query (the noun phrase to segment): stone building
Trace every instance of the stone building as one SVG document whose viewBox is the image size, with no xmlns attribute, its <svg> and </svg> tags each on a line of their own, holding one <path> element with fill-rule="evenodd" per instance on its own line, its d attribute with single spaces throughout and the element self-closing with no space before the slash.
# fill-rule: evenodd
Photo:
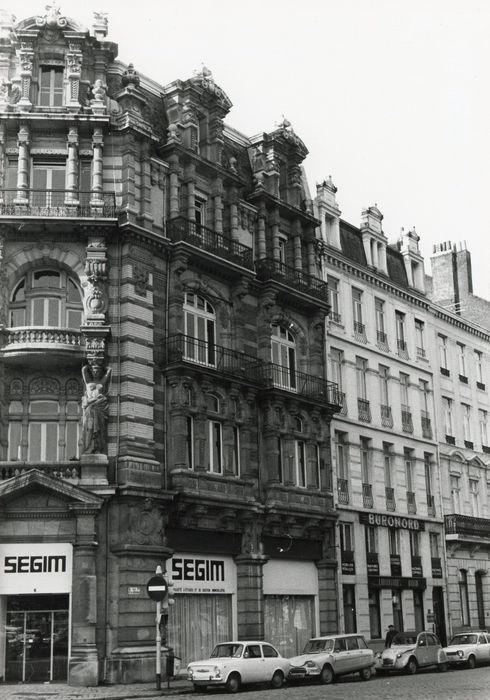
<svg viewBox="0 0 490 700">
<path fill-rule="evenodd" d="M 330 421 L 341 402 L 337 387 L 326 379 L 325 318 L 329 309 L 327 286 L 322 277 L 319 227 L 301 167 L 308 150 L 286 120 L 273 130 L 250 139 L 224 123 L 233 105 L 208 69 L 163 87 L 117 60 L 117 45 L 107 40 L 107 17 L 97 12 L 90 31 L 49 4 L 45 14 L 18 22 L 3 14 L 0 24 L 0 557 L 0 677 L 8 681 L 64 680 L 81 685 L 152 679 L 154 672 L 155 607 L 146 594 L 146 582 L 159 564 L 175 584 L 176 600 L 168 620 L 168 641 L 185 662 L 208 654 L 214 643 L 230 637 L 267 637 L 287 655 L 297 652 L 309 635 L 338 629 L 335 524 L 330 455 Z"/>
</svg>

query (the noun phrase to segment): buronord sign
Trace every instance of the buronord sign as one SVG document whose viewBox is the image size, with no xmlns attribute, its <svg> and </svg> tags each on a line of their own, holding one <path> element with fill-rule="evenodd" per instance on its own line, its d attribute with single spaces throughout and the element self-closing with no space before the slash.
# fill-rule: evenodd
<svg viewBox="0 0 490 700">
<path fill-rule="evenodd" d="M 50 593 L 71 593 L 72 581 L 72 545 L 65 543 L 23 543 L 21 544 L 0 544 L 0 595 L 11 594 Z"/>
<path fill-rule="evenodd" d="M 381 514 L 360 512 L 359 515 L 359 522 L 371 526 L 386 527 L 396 529 L 401 529 L 417 531 L 425 531 L 425 525 L 424 521 L 412 518 L 401 516 L 397 516 Z"/>
</svg>

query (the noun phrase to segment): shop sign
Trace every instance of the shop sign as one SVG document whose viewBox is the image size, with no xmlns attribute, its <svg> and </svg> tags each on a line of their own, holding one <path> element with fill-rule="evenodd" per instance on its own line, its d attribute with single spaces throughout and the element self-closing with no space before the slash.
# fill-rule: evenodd
<svg viewBox="0 0 490 700">
<path fill-rule="evenodd" d="M 341 570 L 342 574 L 351 575 L 355 575 L 355 569 L 354 552 L 345 550 L 341 552 Z"/>
<path fill-rule="evenodd" d="M 432 577 L 435 578 L 442 578 L 442 572 L 441 559 L 439 558 L 432 558 L 431 561 Z"/>
<path fill-rule="evenodd" d="M 72 585 L 72 545 L 67 543 L 20 543 L 18 544 L 0 544 L 0 595 L 11 594 L 50 593 L 70 593 Z"/>
<path fill-rule="evenodd" d="M 367 570 L 368 576 L 374 576 L 379 575 L 379 564 L 378 557 L 377 553 L 371 553 L 367 552 Z"/>
<path fill-rule="evenodd" d="M 203 555 L 181 554 L 175 554 L 167 565 L 167 574 L 174 584 L 174 593 L 228 594 L 236 592 L 236 565 L 231 557 L 224 557 Z"/>
<path fill-rule="evenodd" d="M 425 531 L 425 525 L 424 521 L 412 518 L 401 516 L 361 512 L 359 515 L 359 522 L 366 525 L 374 526 L 387 527 L 393 529 L 401 529 L 417 531 Z"/>
<path fill-rule="evenodd" d="M 418 578 L 378 576 L 370 576 L 368 580 L 368 586 L 375 588 L 402 589 L 407 589 L 426 590 L 426 578 Z"/>
</svg>

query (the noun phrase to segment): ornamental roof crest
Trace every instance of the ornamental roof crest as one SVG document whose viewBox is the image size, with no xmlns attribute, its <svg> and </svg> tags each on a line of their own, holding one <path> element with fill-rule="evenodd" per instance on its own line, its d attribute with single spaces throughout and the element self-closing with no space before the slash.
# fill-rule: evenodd
<svg viewBox="0 0 490 700">
<path fill-rule="evenodd" d="M 43 16 L 36 16 L 36 25 L 40 27 L 45 27 L 50 29 L 65 28 L 68 23 L 67 18 L 61 15 L 61 11 L 57 4 L 54 2 L 45 6 L 46 14 Z"/>
</svg>

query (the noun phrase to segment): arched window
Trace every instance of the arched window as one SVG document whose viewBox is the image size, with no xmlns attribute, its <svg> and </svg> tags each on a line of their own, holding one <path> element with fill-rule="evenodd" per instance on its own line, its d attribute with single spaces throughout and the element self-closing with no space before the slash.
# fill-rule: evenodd
<svg viewBox="0 0 490 700">
<path fill-rule="evenodd" d="M 208 301 L 203 297 L 187 291 L 185 296 L 184 309 L 185 332 L 186 336 L 185 343 L 185 358 L 198 363 L 215 366 L 215 357 L 215 336 L 216 318 L 214 309 Z"/>
<path fill-rule="evenodd" d="M 50 327 L 79 329 L 82 322 L 83 312 L 81 293 L 76 283 L 66 272 L 53 269 L 39 269 L 28 272 L 26 276 L 19 281 L 12 292 L 10 300 L 10 326 L 14 328 L 23 326 L 34 327 Z"/>
<path fill-rule="evenodd" d="M 58 380 L 52 377 L 40 377 L 30 382 L 26 395 L 24 395 L 22 379 L 14 379 L 10 385 L 8 458 L 13 461 L 50 462 L 66 461 L 79 458 L 80 387 L 78 381 L 73 379 L 67 381 L 63 391 Z"/>
<path fill-rule="evenodd" d="M 275 325 L 272 328 L 272 361 L 274 364 L 273 376 L 275 385 L 291 390 L 296 390 L 296 345 L 294 336 L 285 326 Z"/>
</svg>

